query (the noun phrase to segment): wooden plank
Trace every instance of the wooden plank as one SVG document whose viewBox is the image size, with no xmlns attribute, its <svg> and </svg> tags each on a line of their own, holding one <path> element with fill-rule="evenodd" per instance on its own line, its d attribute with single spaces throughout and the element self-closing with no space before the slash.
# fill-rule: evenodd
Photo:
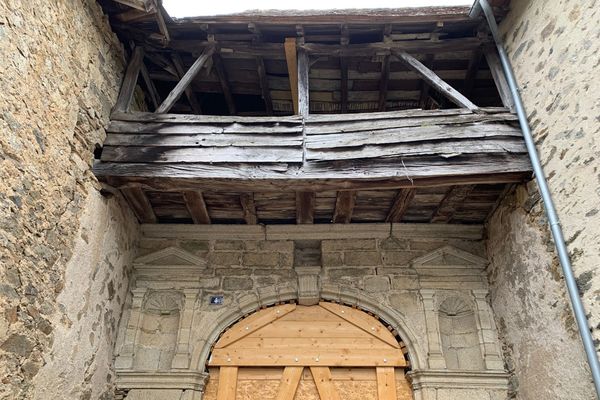
<svg viewBox="0 0 600 400">
<path fill-rule="evenodd" d="M 156 111 L 156 113 L 167 113 L 177 101 L 204 65 L 214 52 L 214 46 L 209 46 L 204 51 L 196 60 L 163 102 Z"/>
<path fill-rule="evenodd" d="M 478 107 L 450 85 L 445 82 L 441 78 L 415 58 L 406 52 L 406 51 L 394 49 L 391 53 L 416 72 L 430 85 L 437 90 L 455 104 L 461 107 L 466 108 L 472 111 L 478 111 Z"/>
<path fill-rule="evenodd" d="M 202 192 L 196 191 L 184 191 L 183 194 L 187 209 L 191 216 L 194 223 L 197 224 L 211 224 L 211 221 L 204 198 Z"/>
<path fill-rule="evenodd" d="M 226 71 L 222 58 L 219 53 L 215 53 L 212 57 L 214 67 L 217 73 L 219 81 L 221 85 L 223 95 L 225 99 L 228 109 L 230 115 L 236 115 L 236 108 Z"/>
<path fill-rule="evenodd" d="M 382 62 L 381 73 L 379 91 L 379 105 L 378 109 L 380 112 L 385 111 L 386 107 L 386 102 L 388 89 L 388 85 L 390 73 L 390 55 L 385 55 Z"/>
<path fill-rule="evenodd" d="M 265 108 L 266 112 L 269 116 L 273 115 L 273 104 L 270 92 L 269 83 L 266 73 L 266 69 L 263 58 L 260 56 L 256 58 L 257 68 L 261 90 L 263 100 L 265 104 Z"/>
<path fill-rule="evenodd" d="M 141 187 L 134 187 L 122 188 L 121 191 L 140 223 L 156 223 L 158 220 L 153 211 L 152 206 Z"/>
<path fill-rule="evenodd" d="M 217 400 L 235 400 L 236 398 L 238 369 L 239 368 L 230 366 L 222 366 L 219 371 L 219 378 L 218 380 L 219 384 L 217 392 Z"/>
<path fill-rule="evenodd" d="M 299 115 L 298 92 L 298 66 L 296 44 L 296 38 L 286 38 L 284 45 L 286 59 L 287 65 L 290 89 L 292 94 L 292 99 L 294 114 Z"/>
<path fill-rule="evenodd" d="M 277 400 L 293 400 L 295 396 L 300 379 L 304 368 L 302 367 L 285 367 L 283 374 L 276 399 Z"/>
<path fill-rule="evenodd" d="M 378 367 L 376 368 L 378 400 L 397 400 L 396 384 L 396 380 L 394 367 Z"/>
<path fill-rule="evenodd" d="M 301 137 L 294 136 L 272 135 L 240 134 L 175 134 L 171 135 L 159 134 L 120 134 L 108 133 L 104 146 L 134 146 L 165 147 L 226 147 L 230 146 L 243 147 L 268 147 L 276 143 L 278 147 L 302 147 L 303 141 Z"/>
<path fill-rule="evenodd" d="M 424 79 L 420 81 L 421 86 L 421 90 L 419 102 L 421 109 L 425 109 L 428 102 L 429 96 L 429 91 L 430 87 Z M 429 69 L 433 70 L 433 64 L 435 57 L 433 54 L 427 54 L 425 58 L 424 65 Z"/>
<path fill-rule="evenodd" d="M 251 315 L 237 324 L 231 329 L 224 333 L 215 345 L 215 349 L 220 349 L 228 346 L 268 324 L 274 321 L 292 311 L 296 308 L 296 304 L 287 304 L 269 308 L 257 312 Z"/>
<path fill-rule="evenodd" d="M 244 215 L 244 219 L 248 225 L 256 225 L 258 220 L 257 217 L 257 213 L 255 204 L 254 199 L 254 193 L 242 193 L 240 196 L 240 202 Z"/>
<path fill-rule="evenodd" d="M 338 335 L 337 337 L 326 337 L 322 336 L 314 337 L 290 337 L 289 335 L 285 337 L 252 337 L 248 336 L 242 339 L 235 344 L 235 348 L 254 348 L 258 351 L 264 349 L 304 348 L 317 350 L 338 349 L 377 349 L 381 350 L 390 349 L 389 345 L 374 337 L 357 336 L 350 333 L 347 337 Z M 306 322 L 318 325 L 318 323 L 313 321 Z"/>
<path fill-rule="evenodd" d="M 112 112 L 121 112 L 125 113 L 128 112 L 132 101 L 139 74 L 143 63 L 144 53 L 144 48 L 138 46 L 133 51 L 130 61 L 126 70 L 119 94 Z"/>
<path fill-rule="evenodd" d="M 474 189 L 476 185 L 462 185 L 460 186 L 455 186 L 451 187 L 433 214 L 430 221 L 436 223 L 447 223 L 451 221 L 458 209 L 462 207 L 465 201 Z"/>
<path fill-rule="evenodd" d="M 355 204 L 356 196 L 356 191 L 338 191 L 336 199 L 335 207 L 332 222 L 335 223 L 350 223 Z"/>
<path fill-rule="evenodd" d="M 504 106 L 508 108 L 511 112 L 515 112 L 515 106 L 514 99 L 510 90 L 499 56 L 495 47 L 487 47 L 483 49 L 483 54 L 484 54 L 501 99 Z"/>
<path fill-rule="evenodd" d="M 270 123 L 261 124 L 257 123 L 232 122 L 226 121 L 211 123 L 180 123 L 158 122 L 134 122 L 113 120 L 107 128 L 107 132 L 114 133 L 146 133 L 169 134 L 254 134 L 275 134 L 279 135 L 286 134 L 302 134 L 303 129 L 301 124 L 285 124 L 281 125 Z"/>
<path fill-rule="evenodd" d="M 411 188 L 404 189 L 400 189 L 397 194 L 390 209 L 386 218 L 386 222 L 390 222 L 395 223 L 401 222 L 403 216 L 410 205 L 416 193 L 416 190 Z"/>
<path fill-rule="evenodd" d="M 400 347 L 393 335 L 378 321 L 373 317 L 359 310 L 354 309 L 334 303 L 324 302 L 320 302 L 319 306 L 331 312 L 372 336 L 393 347 L 399 349 Z"/>
<path fill-rule="evenodd" d="M 200 104 L 197 98 L 190 85 L 186 87 L 184 91 L 187 99 L 192 109 L 195 114 L 202 114 L 202 109 Z M 183 63 L 178 53 L 173 53 L 171 58 L 176 72 L 179 79 L 181 79 L 185 75 L 183 67 Z"/>
<path fill-rule="evenodd" d="M 305 50 L 300 48 L 297 53 L 298 73 L 298 114 L 306 117 L 309 113 L 310 102 L 309 85 L 309 75 L 310 67 L 308 54 Z"/>
<path fill-rule="evenodd" d="M 309 191 L 302 192 L 296 192 L 296 224 L 312 224 L 314 221 L 314 216 L 316 196 L 315 192 Z"/>
<path fill-rule="evenodd" d="M 310 370 L 313 376 L 319 395 L 320 399 L 325 400 L 342 400 L 338 392 L 333 383 L 331 373 L 329 368 L 325 367 L 311 367 Z"/>
<path fill-rule="evenodd" d="M 211 162 L 219 163 L 240 162 L 253 162 L 276 163 L 282 162 L 299 163 L 303 161 L 302 149 L 290 147 L 195 147 L 121 147 L 105 146 L 102 153 L 102 161 L 111 162 L 139 162 L 162 163 L 188 163 Z"/>
</svg>

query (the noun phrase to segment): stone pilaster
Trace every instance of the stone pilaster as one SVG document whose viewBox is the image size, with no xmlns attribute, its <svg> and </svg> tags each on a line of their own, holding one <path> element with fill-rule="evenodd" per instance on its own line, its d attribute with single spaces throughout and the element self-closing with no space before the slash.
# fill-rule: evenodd
<svg viewBox="0 0 600 400">
<path fill-rule="evenodd" d="M 438 317 L 434 302 L 435 290 L 427 289 L 421 289 L 420 294 L 423 302 L 425 315 L 427 333 L 428 349 L 428 358 L 429 368 L 434 369 L 446 369 L 446 363 L 442 351 Z"/>
<path fill-rule="evenodd" d="M 298 279 L 298 303 L 302 305 L 315 305 L 319 303 L 320 298 L 319 275 L 321 270 L 321 266 L 296 266 L 295 269 Z"/>
<path fill-rule="evenodd" d="M 172 362 L 172 369 L 188 369 L 190 364 L 190 354 L 189 345 L 191 329 L 194 313 L 194 308 L 199 290 L 195 289 L 184 289 L 183 291 L 185 299 L 184 300 L 183 307 L 180 311 L 180 315 L 177 346 L 176 352 Z"/>
<path fill-rule="evenodd" d="M 123 346 L 115 361 L 115 369 L 129 369 L 133 368 L 133 360 L 137 335 L 141 321 L 142 315 L 142 306 L 145 295 L 147 291 L 147 288 L 137 288 L 132 290 L 132 300 L 130 316 L 127 324 Z"/>
<path fill-rule="evenodd" d="M 476 313 L 476 319 L 479 332 L 481 348 L 485 364 L 487 370 L 504 370 L 504 364 L 498 343 L 498 338 L 491 309 L 487 301 L 488 290 L 481 289 L 471 291 L 475 299 Z"/>
</svg>

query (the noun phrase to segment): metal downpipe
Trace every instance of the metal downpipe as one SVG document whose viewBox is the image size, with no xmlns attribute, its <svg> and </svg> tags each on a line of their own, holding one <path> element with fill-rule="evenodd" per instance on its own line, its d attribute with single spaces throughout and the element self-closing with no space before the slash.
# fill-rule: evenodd
<svg viewBox="0 0 600 400">
<path fill-rule="evenodd" d="M 506 79 L 515 103 L 516 110 L 526 145 L 544 205 L 566 283 L 572 306 L 587 357 L 596 390 L 596 395 L 600 400 L 600 367 L 585 313 L 573 272 L 567 248 L 565 243 L 560 224 L 551 195 L 539 158 L 527 119 L 514 74 L 500 36 L 493 11 L 487 0 L 478 0 L 486 18 L 497 48 Z"/>
</svg>

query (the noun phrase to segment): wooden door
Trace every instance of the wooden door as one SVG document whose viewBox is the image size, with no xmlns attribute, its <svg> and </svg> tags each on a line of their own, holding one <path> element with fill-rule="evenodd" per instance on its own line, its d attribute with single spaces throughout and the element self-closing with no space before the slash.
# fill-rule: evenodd
<svg viewBox="0 0 600 400">
<path fill-rule="evenodd" d="M 209 361 L 209 379 L 204 398 L 209 400 L 412 400 L 412 392 L 403 372 L 407 365 L 402 349 L 390 331 L 375 318 L 359 310 L 333 303 L 323 302 L 315 306 L 304 306 L 289 304 L 263 309 L 232 326 L 217 342 Z"/>
</svg>

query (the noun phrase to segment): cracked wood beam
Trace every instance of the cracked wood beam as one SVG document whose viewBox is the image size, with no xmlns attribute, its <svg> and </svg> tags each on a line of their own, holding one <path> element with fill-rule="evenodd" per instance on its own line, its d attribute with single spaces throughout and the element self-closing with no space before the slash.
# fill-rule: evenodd
<svg viewBox="0 0 600 400">
<path fill-rule="evenodd" d="M 335 208 L 332 223 L 344 223 L 346 224 L 351 222 L 353 212 L 355 204 L 356 196 L 356 191 L 338 191 L 336 199 Z"/>
<path fill-rule="evenodd" d="M 298 66 L 297 57 L 296 42 L 296 38 L 286 38 L 284 45 L 286 59 L 289 79 L 290 88 L 292 96 L 292 99 L 294 114 L 299 115 L 298 98 Z"/>
<path fill-rule="evenodd" d="M 130 61 L 128 65 L 116 103 L 113 109 L 113 112 L 128 112 L 133 98 L 136 85 L 143 64 L 144 50 L 142 47 L 136 47 L 133 51 Z"/>
<path fill-rule="evenodd" d="M 200 56 L 196 60 L 184 75 L 175 87 L 155 112 L 158 113 L 165 113 L 169 111 L 188 87 L 204 65 L 214 52 L 215 48 L 212 46 L 206 48 Z"/>
<path fill-rule="evenodd" d="M 211 221 L 204 198 L 202 192 L 198 191 L 184 191 L 183 194 L 184 200 L 189 213 L 191 215 L 192 219 L 195 224 L 211 224 Z"/>
<path fill-rule="evenodd" d="M 244 193 L 240 195 L 240 203 L 243 211 L 244 219 L 248 225 L 256 225 L 258 221 L 256 208 L 254 200 L 254 193 Z"/>
<path fill-rule="evenodd" d="M 296 192 L 296 220 L 297 224 L 312 224 L 314 221 L 314 214 L 315 208 L 316 196 L 315 192 L 310 192 L 306 191 L 304 192 Z"/>
<path fill-rule="evenodd" d="M 478 107 L 463 95 L 443 80 L 436 74 L 411 55 L 404 51 L 396 49 L 391 49 L 392 54 L 414 71 L 431 86 L 438 91 L 455 104 L 463 108 L 466 108 L 474 112 L 480 111 Z"/>
<path fill-rule="evenodd" d="M 510 109 L 511 112 L 515 112 L 515 104 L 499 58 L 499 56 L 495 47 L 484 47 L 483 52 L 485 57 L 497 89 L 504 106 Z"/>
<path fill-rule="evenodd" d="M 141 187 L 137 186 L 122 188 L 121 191 L 140 223 L 156 223 L 158 220 L 154 212 L 151 204 Z"/>
<path fill-rule="evenodd" d="M 236 115 L 236 109 L 234 100 L 232 94 L 223 60 L 220 54 L 214 53 L 212 57 L 214 67 L 217 73 L 225 100 L 227 104 L 228 110 L 231 115 Z"/>
<path fill-rule="evenodd" d="M 395 223 L 401 222 L 401 220 L 413 199 L 416 193 L 416 189 L 412 188 L 405 188 L 399 190 L 396 195 L 392 205 L 386 218 L 386 222 L 390 222 Z"/>
<path fill-rule="evenodd" d="M 451 221 L 455 214 L 458 208 L 460 208 L 475 187 L 475 185 L 462 185 L 460 186 L 452 186 L 446 194 L 433 214 L 431 218 L 431 223 L 447 223 Z"/>
<path fill-rule="evenodd" d="M 202 114 L 202 110 L 201 106 L 190 85 L 190 86 L 186 87 L 184 91 L 187 99 L 191 107 L 195 114 Z M 179 54 L 173 53 L 171 58 L 179 79 L 183 78 L 184 72 L 183 67 L 183 63 Z"/>
</svg>

